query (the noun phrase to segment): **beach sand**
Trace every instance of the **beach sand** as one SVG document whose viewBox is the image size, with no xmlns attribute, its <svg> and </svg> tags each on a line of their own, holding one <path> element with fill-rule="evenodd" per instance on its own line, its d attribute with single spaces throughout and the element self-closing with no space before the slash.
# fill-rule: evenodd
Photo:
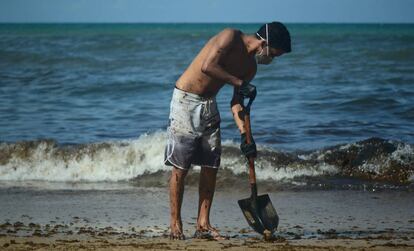
<svg viewBox="0 0 414 251">
<path fill-rule="evenodd" d="M 401 239 L 377 238 L 349 239 L 350 238 L 327 239 L 312 239 L 288 240 L 281 238 L 271 241 L 266 242 L 259 238 L 232 238 L 229 240 L 217 241 L 194 239 L 188 239 L 184 241 L 172 241 L 165 237 L 143 237 L 139 235 L 132 235 L 126 236 L 122 234 L 108 233 L 91 233 L 85 234 L 64 235 L 58 234 L 47 236 L 13 237 L 7 236 L 0 237 L 0 249 L 3 250 L 414 250 L 414 240 Z"/>
<path fill-rule="evenodd" d="M 267 191 L 280 217 L 279 227 L 274 239 L 268 242 L 249 228 L 237 204 L 237 200 L 249 196 L 248 187 L 237 190 L 218 189 L 212 209 L 211 220 L 213 225 L 219 228 L 223 234 L 230 236 L 229 240 L 222 241 L 200 240 L 191 238 L 195 228 L 198 194 L 194 187 L 186 188 L 182 212 L 183 216 L 184 232 L 187 237 L 186 241 L 172 241 L 168 239 L 169 225 L 168 191 L 164 188 L 148 188 L 108 184 L 100 184 L 78 185 L 72 184 L 56 189 L 36 186 L 0 188 L 0 250 L 166 250 L 352 250 L 414 250 L 414 201 L 412 192 L 398 191 L 354 191 L 350 190 L 280 191 Z"/>
</svg>

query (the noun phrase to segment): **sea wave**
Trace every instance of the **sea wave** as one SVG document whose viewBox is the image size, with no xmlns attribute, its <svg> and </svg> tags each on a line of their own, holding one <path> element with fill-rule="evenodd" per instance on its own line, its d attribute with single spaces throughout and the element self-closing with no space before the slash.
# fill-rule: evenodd
<svg viewBox="0 0 414 251">
<path fill-rule="evenodd" d="M 136 139 L 74 145 L 60 145 L 55 141 L 50 139 L 9 143 L 0 143 L 0 181 L 30 181 L 75 182 L 104 182 L 132 181 L 139 185 L 152 186 L 166 185 L 170 167 L 164 165 L 163 161 L 166 138 L 165 132 L 158 132 L 150 134 L 145 134 Z M 257 179 L 266 182 L 270 187 L 276 183 L 293 184 L 305 184 L 312 180 L 316 180 L 320 183 L 328 183 L 337 182 L 338 178 L 355 180 L 355 179 L 372 182 L 385 182 L 400 185 L 411 184 L 414 180 L 414 149 L 411 144 L 378 138 L 370 138 L 365 140 L 306 152 L 283 152 L 264 146 L 258 145 L 259 153 L 256 162 L 256 171 Z M 218 184 L 224 186 L 236 186 L 241 182 L 246 182 L 248 171 L 245 158 L 241 155 L 237 144 L 226 140 L 223 144 L 222 161 Z M 190 177 L 188 182 L 196 184 L 197 180 Z M 200 168 L 195 166 L 196 172 Z"/>
</svg>

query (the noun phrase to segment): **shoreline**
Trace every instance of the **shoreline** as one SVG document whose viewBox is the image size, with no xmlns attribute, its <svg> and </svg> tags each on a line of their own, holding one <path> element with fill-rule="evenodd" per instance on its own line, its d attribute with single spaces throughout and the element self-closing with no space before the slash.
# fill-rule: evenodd
<svg viewBox="0 0 414 251">
<path fill-rule="evenodd" d="M 414 205 L 413 194 L 409 192 L 395 191 L 370 192 L 364 191 L 288 191 L 268 192 L 280 218 L 280 222 L 276 236 L 271 242 L 266 242 L 248 226 L 237 204 L 237 199 L 246 197 L 249 193 L 248 189 L 217 191 L 213 205 L 211 218 L 213 226 L 217 227 L 223 235 L 229 236 L 230 240 L 220 241 L 199 240 L 191 238 L 195 230 L 198 193 L 196 188 L 186 189 L 182 209 L 184 233 L 188 240 L 183 241 L 172 241 L 168 238 L 169 213 L 167 188 L 134 188 L 110 190 L 38 190 L 15 188 L 0 188 L 0 250 L 166 250 L 181 250 L 185 249 L 196 250 L 374 250 L 414 250 Z"/>
</svg>

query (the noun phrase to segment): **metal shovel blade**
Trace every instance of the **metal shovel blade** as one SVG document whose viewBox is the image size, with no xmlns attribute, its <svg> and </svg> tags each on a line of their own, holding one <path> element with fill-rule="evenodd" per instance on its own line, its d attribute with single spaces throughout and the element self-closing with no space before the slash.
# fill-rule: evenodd
<svg viewBox="0 0 414 251">
<path fill-rule="evenodd" d="M 273 234 L 277 229 L 279 221 L 279 218 L 275 209 L 273 206 L 268 194 L 264 194 L 256 197 L 256 200 L 252 197 L 245 199 L 239 200 L 238 203 L 249 225 L 257 232 L 264 235 L 264 231 L 267 230 Z"/>
</svg>

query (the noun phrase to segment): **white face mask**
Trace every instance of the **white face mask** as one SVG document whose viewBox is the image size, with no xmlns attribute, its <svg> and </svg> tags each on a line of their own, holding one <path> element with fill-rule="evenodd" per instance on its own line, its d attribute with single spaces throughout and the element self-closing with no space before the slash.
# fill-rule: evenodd
<svg viewBox="0 0 414 251">
<path fill-rule="evenodd" d="M 274 58 L 269 55 L 269 44 L 267 38 L 268 40 L 268 26 L 266 23 L 266 39 L 265 39 L 262 37 L 257 33 L 256 33 L 262 40 L 266 41 L 266 44 L 267 52 L 265 56 L 263 53 L 264 50 L 263 47 L 260 53 L 255 55 L 256 60 L 258 64 L 263 64 L 267 65 L 271 63 L 273 59 Z"/>
</svg>

